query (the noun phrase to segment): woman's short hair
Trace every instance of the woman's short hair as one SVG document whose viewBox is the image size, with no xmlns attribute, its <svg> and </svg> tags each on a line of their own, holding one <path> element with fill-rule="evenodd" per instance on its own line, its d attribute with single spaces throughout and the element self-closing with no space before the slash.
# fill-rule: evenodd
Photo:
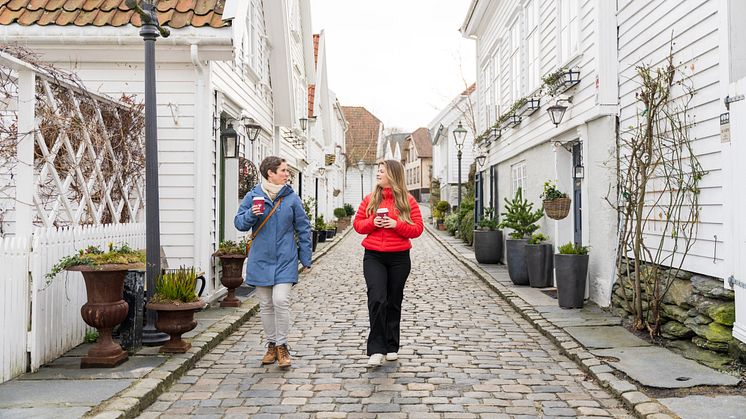
<svg viewBox="0 0 746 419">
<path fill-rule="evenodd" d="M 268 156 L 262 160 L 261 164 L 259 169 L 262 176 L 266 179 L 268 179 L 268 173 L 271 169 L 271 171 L 277 173 L 278 169 L 282 163 L 287 161 L 285 159 L 275 156 Z"/>
</svg>

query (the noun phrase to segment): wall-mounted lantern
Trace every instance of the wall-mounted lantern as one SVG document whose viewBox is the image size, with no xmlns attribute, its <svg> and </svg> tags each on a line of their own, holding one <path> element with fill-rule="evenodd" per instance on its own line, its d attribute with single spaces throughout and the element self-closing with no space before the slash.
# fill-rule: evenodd
<svg viewBox="0 0 746 419">
<path fill-rule="evenodd" d="M 239 154 L 240 144 L 237 133 L 233 127 L 231 123 L 228 123 L 225 129 L 222 130 L 220 136 L 221 140 L 221 144 L 224 158 L 228 159 L 233 158 L 237 158 Z"/>
</svg>

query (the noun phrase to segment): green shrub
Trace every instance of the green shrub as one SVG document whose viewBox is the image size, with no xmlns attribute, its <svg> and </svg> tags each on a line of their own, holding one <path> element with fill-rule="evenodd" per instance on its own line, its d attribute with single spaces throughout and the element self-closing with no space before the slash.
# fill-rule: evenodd
<svg viewBox="0 0 746 419">
<path fill-rule="evenodd" d="M 316 202 L 314 198 L 309 197 L 302 200 L 302 206 L 309 220 L 313 219 L 313 215 L 315 211 L 317 203 Z"/>
<path fill-rule="evenodd" d="M 460 226 L 461 237 L 467 244 L 471 245 L 473 242 L 474 218 L 474 210 L 469 210 L 464 216 L 461 221 Z"/>
<path fill-rule="evenodd" d="M 478 225 L 480 228 L 485 229 L 492 231 L 496 230 L 498 227 L 498 220 L 495 216 L 495 211 L 493 207 L 488 207 L 484 209 L 484 216 L 479 220 Z"/>
<path fill-rule="evenodd" d="M 508 235 L 514 239 L 520 239 L 528 237 L 539 228 L 536 222 L 544 216 L 543 206 L 535 211 L 532 212 L 533 204 L 522 198 L 522 189 L 518 188 L 514 197 L 512 200 L 504 199 L 506 212 L 502 213 L 503 221 L 499 224 L 499 228 L 508 228 L 514 230 Z"/>
<path fill-rule="evenodd" d="M 443 200 L 442 200 L 438 202 L 437 203 L 434 209 L 439 211 L 440 213 L 444 214 L 448 213 L 450 209 L 450 205 L 447 201 Z"/>
<path fill-rule="evenodd" d="M 336 228 L 336 224 L 333 222 L 331 222 L 326 224 L 326 230 L 335 230 Z"/>
<path fill-rule="evenodd" d="M 247 244 L 246 236 L 238 242 L 227 240 L 220 242 L 217 250 L 212 255 L 217 257 L 228 255 L 245 255 L 247 254 L 246 250 Z"/>
<path fill-rule="evenodd" d="M 549 237 L 548 237 L 542 233 L 534 233 L 528 241 L 528 244 L 535 245 L 537 245 L 545 241 L 549 240 Z"/>
<path fill-rule="evenodd" d="M 84 341 L 86 343 L 96 343 L 97 339 L 98 339 L 99 335 L 98 331 L 94 330 L 88 330 L 85 332 Z"/>
<path fill-rule="evenodd" d="M 114 264 L 120 265 L 141 264 L 145 264 L 145 254 L 144 250 L 133 250 L 126 243 L 118 247 L 109 242 L 107 251 L 103 251 L 97 246 L 90 246 L 79 250 L 77 254 L 66 256 L 60 259 L 45 276 L 47 280 L 47 284 L 61 271 L 74 266 L 84 265 L 95 269 L 98 266 Z"/>
<path fill-rule="evenodd" d="M 321 215 L 316 218 L 315 222 L 314 227 L 315 230 L 320 231 L 325 230 L 326 224 L 324 220 L 324 217 L 325 216 Z"/>
<path fill-rule="evenodd" d="M 551 181 L 546 181 L 543 188 L 543 192 L 540 196 L 541 199 L 546 200 L 553 200 L 561 198 L 566 198 L 567 194 L 558 190 L 555 183 Z"/>
<path fill-rule="evenodd" d="M 196 273 L 193 267 L 192 268 L 180 267 L 179 269 L 162 274 L 156 281 L 155 288 L 155 292 L 151 302 L 156 303 L 187 303 L 197 301 L 198 297 L 196 291 Z"/>
<path fill-rule="evenodd" d="M 355 214 L 355 210 L 350 203 L 345 203 L 343 206 L 347 216 L 354 216 Z"/>
<path fill-rule="evenodd" d="M 451 213 L 445 217 L 444 224 L 447 231 L 453 236 L 459 227 L 459 218 L 457 213 Z"/>
<path fill-rule="evenodd" d="M 584 255 L 588 254 L 590 247 L 588 246 L 577 245 L 572 242 L 569 242 L 559 247 L 560 254 Z"/>
<path fill-rule="evenodd" d="M 334 216 L 339 219 L 347 216 L 347 213 L 345 209 L 341 207 L 337 208 L 335 208 L 333 212 Z"/>
</svg>

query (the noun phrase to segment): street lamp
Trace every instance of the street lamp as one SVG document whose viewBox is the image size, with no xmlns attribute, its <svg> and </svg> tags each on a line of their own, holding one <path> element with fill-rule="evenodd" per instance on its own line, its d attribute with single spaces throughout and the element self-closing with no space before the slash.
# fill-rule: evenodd
<svg viewBox="0 0 746 419">
<path fill-rule="evenodd" d="M 253 143 L 257 139 L 259 134 L 261 130 L 261 125 L 255 122 L 254 118 L 248 117 L 242 117 L 241 122 L 244 127 L 245 132 L 247 137 L 249 141 Z"/>
<path fill-rule="evenodd" d="M 221 140 L 221 144 L 224 158 L 237 158 L 239 154 L 240 144 L 237 133 L 229 121 L 225 130 L 222 130 L 220 136 Z"/>
<path fill-rule="evenodd" d="M 161 275 L 159 212 L 157 121 L 155 64 L 155 41 L 158 36 L 167 37 L 171 34 L 168 29 L 160 26 L 156 14 L 156 9 L 151 0 L 144 1 L 139 6 L 136 0 L 126 0 L 127 8 L 133 9 L 140 15 L 142 24 L 139 34 L 144 39 L 144 68 L 145 122 L 146 216 L 146 297 L 148 301 L 152 298 L 155 288 L 155 279 Z M 155 310 L 146 310 L 146 323 L 143 328 L 143 343 L 153 345 L 163 344 L 170 336 L 155 329 Z"/>
<path fill-rule="evenodd" d="M 461 167 L 462 151 L 466 136 L 467 132 L 463 127 L 461 122 L 459 121 L 458 127 L 454 130 L 453 134 L 456 145 L 457 150 L 458 170 L 458 206 L 460 207 L 462 197 L 461 184 Z"/>
<path fill-rule="evenodd" d="M 481 170 L 481 167 L 482 169 L 484 165 L 486 160 L 486 156 L 484 155 L 480 155 L 475 158 L 475 159 Z"/>
<path fill-rule="evenodd" d="M 570 97 L 568 98 L 558 98 L 554 105 L 547 108 L 548 113 L 552 122 L 557 127 L 561 122 L 568 107 L 561 104 L 563 102 L 572 103 L 572 98 Z"/>
<path fill-rule="evenodd" d="M 357 168 L 358 168 L 360 172 L 361 186 L 361 202 L 364 198 L 363 179 L 363 173 L 365 168 L 365 164 L 363 160 L 359 160 L 357 163 Z"/>
</svg>

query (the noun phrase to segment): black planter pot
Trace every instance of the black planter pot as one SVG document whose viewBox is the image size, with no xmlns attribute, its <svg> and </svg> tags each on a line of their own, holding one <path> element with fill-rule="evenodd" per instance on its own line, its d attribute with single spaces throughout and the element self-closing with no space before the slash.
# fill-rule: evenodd
<svg viewBox="0 0 746 419">
<path fill-rule="evenodd" d="M 536 245 L 526 244 L 526 257 L 529 281 L 531 287 L 542 288 L 551 287 L 553 284 L 553 250 L 551 244 L 538 244 Z"/>
<path fill-rule="evenodd" d="M 318 233 L 318 242 L 321 243 L 325 242 L 327 237 L 326 234 L 326 230 L 319 230 Z"/>
<path fill-rule="evenodd" d="M 526 259 L 526 252 L 525 250 L 528 239 L 508 239 L 506 242 L 506 250 L 508 270 L 509 276 L 512 282 L 516 285 L 529 285 L 529 280 Z"/>
<path fill-rule="evenodd" d="M 502 231 L 498 230 L 474 230 L 473 243 L 476 259 L 479 263 L 490 264 L 496 264 L 500 262 L 503 251 L 503 238 Z"/>
<path fill-rule="evenodd" d="M 318 235 L 318 231 L 314 230 L 312 230 L 312 252 L 315 252 L 317 247 L 319 234 Z"/>
<path fill-rule="evenodd" d="M 588 269 L 589 255 L 578 255 L 554 254 L 554 261 L 556 272 L 556 278 L 558 294 L 558 302 L 560 307 L 565 308 L 582 308 L 585 294 L 585 286 Z"/>
<path fill-rule="evenodd" d="M 327 239 L 333 238 L 335 235 L 335 230 L 326 230 L 326 235 Z"/>
</svg>

